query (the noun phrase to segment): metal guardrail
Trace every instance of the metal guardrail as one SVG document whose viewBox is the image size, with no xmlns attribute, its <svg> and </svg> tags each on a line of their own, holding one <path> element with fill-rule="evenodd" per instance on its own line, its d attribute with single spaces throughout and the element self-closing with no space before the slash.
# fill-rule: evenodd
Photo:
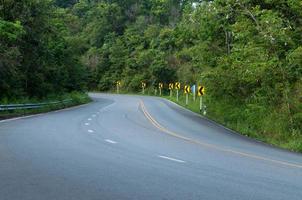
<svg viewBox="0 0 302 200">
<path fill-rule="evenodd" d="M 68 103 L 72 101 L 72 99 L 68 99 L 61 101 L 57 101 L 41 103 L 36 103 L 18 104 L 14 104 L 0 105 L 0 112 L 3 111 L 10 111 L 19 110 L 34 109 L 41 108 L 53 105 L 56 105 Z"/>
</svg>

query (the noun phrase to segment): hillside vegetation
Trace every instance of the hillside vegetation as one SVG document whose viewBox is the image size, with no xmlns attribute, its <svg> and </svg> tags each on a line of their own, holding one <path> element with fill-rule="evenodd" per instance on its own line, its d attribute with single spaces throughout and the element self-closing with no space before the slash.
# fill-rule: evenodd
<svg viewBox="0 0 302 200">
<path fill-rule="evenodd" d="M 86 83 L 85 78 L 87 76 L 84 67 L 80 62 L 80 58 L 81 54 L 70 38 L 71 32 L 62 19 L 66 16 L 66 12 L 57 8 L 52 1 L 46 0 L 24 0 L 20 1 L 8 0 L 2 0 L 0 3 L 0 93 L 0 99 L 4 98 L 13 99 L 11 98 L 37 97 L 42 98 L 50 94 L 58 94 L 83 89 Z"/>
<path fill-rule="evenodd" d="M 25 0 L 16 2 L 12 0 L 2 0 L 0 4 L 0 98 L 16 98 L 24 96 L 44 96 L 50 93 L 65 92 L 88 89 L 93 90 L 106 91 L 114 89 L 116 81 L 122 81 L 122 90 L 126 92 L 138 92 L 142 81 L 146 82 L 149 89 L 156 88 L 159 82 L 167 83 L 179 81 L 183 84 L 200 83 L 206 87 L 207 93 L 205 97 L 209 117 L 247 135 L 295 150 L 302 152 L 302 0 L 215 0 L 211 1 L 173 0 L 45 0 Z"/>
</svg>

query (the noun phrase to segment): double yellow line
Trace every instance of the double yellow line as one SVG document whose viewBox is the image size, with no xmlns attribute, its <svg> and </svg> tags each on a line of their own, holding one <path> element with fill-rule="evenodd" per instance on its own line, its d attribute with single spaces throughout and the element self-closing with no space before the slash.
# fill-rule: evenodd
<svg viewBox="0 0 302 200">
<path fill-rule="evenodd" d="M 140 106 L 145 116 L 148 120 L 153 125 L 161 131 L 169 135 L 186 141 L 192 143 L 205 147 L 215 149 L 221 151 L 238 155 L 245 157 L 251 158 L 264 161 L 268 161 L 273 163 L 282 165 L 290 167 L 298 168 L 302 169 L 302 165 L 298 164 L 291 163 L 283 161 L 277 160 L 272 159 L 248 153 L 246 153 L 217 146 L 217 145 L 210 144 L 192 139 L 192 138 L 185 137 L 175 132 L 169 130 L 164 127 L 153 118 L 146 108 L 143 101 L 140 98 Z"/>
</svg>

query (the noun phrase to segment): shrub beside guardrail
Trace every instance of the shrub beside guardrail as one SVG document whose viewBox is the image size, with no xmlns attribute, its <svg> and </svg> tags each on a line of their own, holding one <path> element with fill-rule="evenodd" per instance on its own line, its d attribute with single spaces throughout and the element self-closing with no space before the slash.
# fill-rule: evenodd
<svg viewBox="0 0 302 200">
<path fill-rule="evenodd" d="M 70 99 L 68 99 L 61 101 L 57 101 L 41 103 L 34 103 L 20 104 L 16 104 L 0 105 L 0 112 L 3 111 L 7 111 L 24 110 L 36 109 L 43 108 L 53 106 L 59 105 L 63 105 L 63 106 L 68 103 L 70 103 L 74 100 Z"/>
<path fill-rule="evenodd" d="M 21 103 L 10 104 L 10 103 L 5 104 L 5 103 L 0 104 L 0 120 L 14 117 L 27 115 L 30 114 L 34 114 L 56 110 L 64 108 L 78 105 L 87 103 L 91 101 L 87 93 L 72 92 L 63 96 L 58 97 L 56 100 L 52 100 L 44 102 L 34 103 L 29 102 Z M 8 101 L 3 101 L 6 102 Z"/>
</svg>

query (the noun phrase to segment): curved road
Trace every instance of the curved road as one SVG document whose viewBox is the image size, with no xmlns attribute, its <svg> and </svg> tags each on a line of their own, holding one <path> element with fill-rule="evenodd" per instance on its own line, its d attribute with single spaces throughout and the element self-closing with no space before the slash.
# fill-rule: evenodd
<svg viewBox="0 0 302 200">
<path fill-rule="evenodd" d="M 164 99 L 152 97 L 129 96 L 102 94 L 91 94 L 94 102 L 80 107 L 14 120 L 0 121 L 0 200 L 59 200 L 63 199 L 100 200 L 194 200 L 302 200 L 302 155 L 293 153 L 272 147 L 239 135 L 211 122 Z"/>
</svg>

